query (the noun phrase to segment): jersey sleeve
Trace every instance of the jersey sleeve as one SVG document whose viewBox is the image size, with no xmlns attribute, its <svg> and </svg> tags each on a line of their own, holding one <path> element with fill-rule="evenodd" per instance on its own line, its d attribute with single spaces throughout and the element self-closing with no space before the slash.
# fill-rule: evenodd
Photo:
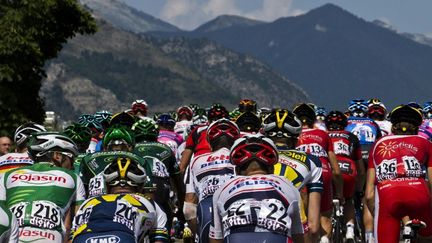
<svg viewBox="0 0 432 243">
<path fill-rule="evenodd" d="M 222 223 L 218 206 L 220 202 L 220 195 L 223 187 L 219 187 L 221 188 L 217 189 L 213 196 L 212 216 L 212 219 L 209 232 L 209 237 L 213 239 L 223 239 L 223 236 Z"/>
<path fill-rule="evenodd" d="M 324 132 L 325 136 L 326 143 L 328 144 L 327 152 L 334 152 L 334 147 L 333 143 L 330 138 L 329 134 L 326 132 Z"/>
<path fill-rule="evenodd" d="M 5 177 L 6 179 L 6 173 L 2 173 L 1 175 L 0 173 L 0 201 L 6 201 L 6 188 L 5 184 L 6 182 Z"/>
<path fill-rule="evenodd" d="M 310 182 L 306 185 L 310 193 L 311 192 L 320 192 L 320 194 L 323 190 L 322 171 L 322 165 L 320 159 L 317 157 L 309 154 L 308 157 L 310 159 L 311 173 L 311 178 Z"/>
<path fill-rule="evenodd" d="M 82 181 L 80 177 L 78 176 L 76 176 L 76 196 L 75 201 L 77 206 L 81 205 L 84 201 L 86 198 L 86 194 L 84 186 Z"/>
<path fill-rule="evenodd" d="M 168 233 L 166 227 L 167 221 L 167 217 L 165 213 L 162 210 L 157 203 L 154 203 L 155 208 L 156 212 L 156 221 L 150 233 L 150 242 L 159 241 L 165 242 L 169 242 L 168 237 Z"/>
<path fill-rule="evenodd" d="M 186 188 L 186 193 L 196 193 L 194 187 L 192 170 L 191 170 L 190 166 L 188 166 L 187 171 L 188 172 L 186 176 L 185 184 Z"/>
<path fill-rule="evenodd" d="M 191 133 L 187 138 L 186 143 L 186 149 L 190 149 L 190 150 L 194 151 L 195 148 L 198 135 L 198 128 L 200 127 L 196 127 L 195 129 L 194 127 L 194 131 L 193 129 Z"/>
</svg>

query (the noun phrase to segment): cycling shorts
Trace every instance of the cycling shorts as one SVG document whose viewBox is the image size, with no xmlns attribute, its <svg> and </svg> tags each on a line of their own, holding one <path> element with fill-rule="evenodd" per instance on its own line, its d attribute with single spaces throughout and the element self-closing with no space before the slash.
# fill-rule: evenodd
<svg viewBox="0 0 432 243">
<path fill-rule="evenodd" d="M 269 232 L 243 232 L 239 233 L 232 233 L 226 237 L 225 236 L 224 242 L 227 243 L 261 243 L 265 242 L 278 243 L 293 243 L 292 239 L 287 236 L 280 234 Z"/>
<path fill-rule="evenodd" d="M 52 230 L 46 229 L 42 229 L 34 227 L 21 227 L 23 228 L 19 228 L 19 242 L 46 242 L 59 243 L 63 243 L 64 239 L 62 234 L 60 232 Z"/>
<path fill-rule="evenodd" d="M 419 234 L 423 236 L 432 236 L 432 210 L 430 194 L 426 180 L 415 178 L 410 179 L 406 178 L 400 178 L 399 181 L 386 181 L 378 185 L 377 193 L 375 196 L 375 215 L 374 219 L 375 233 L 377 237 L 377 242 L 399 242 L 400 226 L 401 219 L 407 215 L 411 219 L 418 219 L 426 223 L 427 227 L 419 231 Z"/>
<path fill-rule="evenodd" d="M 210 196 L 198 202 L 197 219 L 198 223 L 198 227 L 197 231 L 198 242 L 203 243 L 208 243 L 209 241 L 209 235 L 210 225 L 212 221 L 212 211 L 213 201 L 212 203 L 213 198 L 214 197 Z"/>
<path fill-rule="evenodd" d="M 330 163 L 327 161 L 321 160 L 322 164 L 322 173 L 323 187 L 323 191 L 321 199 L 321 205 L 320 212 L 326 212 L 330 210 L 332 210 L 333 206 L 332 204 L 333 194 L 333 190 L 332 177 L 333 177 Z"/>
<path fill-rule="evenodd" d="M 343 180 L 343 194 L 344 198 L 349 199 L 353 197 L 355 192 L 355 185 L 356 181 L 357 173 L 356 163 L 353 160 L 345 158 L 338 158 L 338 161 L 340 169 L 342 174 Z"/>
<path fill-rule="evenodd" d="M 361 144 L 361 148 L 362 158 L 365 162 L 366 164 L 367 162 L 369 157 L 369 153 L 370 151 L 373 146 L 373 144 Z M 367 164 L 366 165 L 367 167 Z"/>
<path fill-rule="evenodd" d="M 130 243 L 135 243 L 136 241 L 134 235 L 121 231 L 112 231 L 108 232 L 88 233 L 80 234 L 74 238 L 73 243 L 87 243 L 91 242 L 94 243 L 113 242 Z"/>
</svg>

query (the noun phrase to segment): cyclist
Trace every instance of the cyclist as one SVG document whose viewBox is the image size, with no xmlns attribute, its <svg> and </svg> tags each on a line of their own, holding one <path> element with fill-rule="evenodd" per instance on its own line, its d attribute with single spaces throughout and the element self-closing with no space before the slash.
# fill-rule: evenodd
<svg viewBox="0 0 432 243">
<path fill-rule="evenodd" d="M 131 104 L 131 108 L 130 113 L 134 116 L 141 119 L 149 119 L 151 118 L 147 117 L 148 109 L 148 105 L 146 101 L 142 99 L 137 99 Z"/>
<path fill-rule="evenodd" d="M 180 171 L 184 173 L 185 170 L 191 160 L 192 155 L 197 156 L 201 154 L 206 153 L 211 151 L 210 147 L 206 139 L 206 135 L 207 125 L 199 126 L 193 129 L 188 137 L 186 141 L 186 147 L 182 154 L 180 162 Z M 210 123 L 219 119 L 224 118 L 229 119 L 229 114 L 225 107 L 215 102 L 209 110 L 207 116 L 209 124 Z"/>
<path fill-rule="evenodd" d="M 418 134 L 423 137 L 424 137 L 430 141 L 432 141 L 432 102 L 426 102 L 424 105 L 422 110 L 424 119 L 422 125 L 420 126 Z"/>
<path fill-rule="evenodd" d="M 283 176 L 293 183 L 296 188 L 301 191 L 302 189 L 307 188 L 308 194 L 303 196 L 304 202 L 308 202 L 306 206 L 306 211 L 301 203 L 302 221 L 305 231 L 308 241 L 315 243 L 318 239 L 320 227 L 320 208 L 321 194 L 323 190 L 321 161 L 315 156 L 307 154 L 302 151 L 295 150 L 296 144 L 301 131 L 301 122 L 293 113 L 285 109 L 275 109 L 267 116 L 263 122 L 263 131 L 275 144 L 278 150 L 279 161 L 274 166 L 274 174 Z M 305 211 L 309 212 L 306 219 Z"/>
<path fill-rule="evenodd" d="M 141 193 L 144 185 L 147 180 L 145 171 L 133 157 L 124 156 L 120 156 L 105 168 L 103 172 L 104 180 L 106 184 L 108 194 L 92 198 L 85 201 L 78 211 L 73 223 L 73 243 L 102 242 L 123 242 L 128 243 L 143 242 L 144 238 L 148 236 L 151 242 L 164 243 L 168 242 L 168 237 L 165 225 L 167 221 L 166 215 L 154 201 L 146 199 Z"/>
<path fill-rule="evenodd" d="M 112 117 L 112 113 L 106 110 L 100 110 L 102 111 L 98 111 L 93 115 L 96 122 L 99 122 L 97 123 L 101 124 L 103 130 L 105 130 L 109 125 L 109 123 Z"/>
<path fill-rule="evenodd" d="M 422 122 L 422 115 L 420 111 L 407 105 L 401 105 L 392 110 L 390 114 L 390 120 L 392 124 L 392 131 L 393 135 L 386 136 L 378 140 L 373 147 L 370 153 L 366 189 L 367 205 L 373 213 L 375 209 L 375 234 L 377 238 L 377 242 L 399 242 L 400 228 L 401 219 L 406 216 L 412 219 L 418 219 L 426 222 L 427 227 L 419 231 L 420 236 L 428 236 L 430 241 L 432 234 L 432 203 L 430 189 L 432 185 L 432 144 L 424 138 L 417 135 L 418 129 Z M 428 181 L 426 180 L 425 175 L 422 169 L 423 166 L 427 167 L 428 173 Z"/>
<path fill-rule="evenodd" d="M 91 153 L 95 152 L 100 150 L 100 141 L 102 140 L 103 136 L 103 126 L 97 121 L 93 115 L 86 114 L 82 114 L 78 119 L 78 124 L 83 125 L 81 126 L 88 127 L 92 132 L 92 138 L 90 142 L 90 144 L 86 152 Z"/>
<path fill-rule="evenodd" d="M 15 152 L 6 154 L 0 157 L 0 172 L 5 172 L 8 170 L 22 166 L 31 165 L 33 164 L 33 160 L 28 156 L 27 149 L 27 143 L 31 134 L 39 132 L 43 132 L 47 130 L 43 126 L 33 122 L 29 122 L 22 125 L 17 128 L 14 134 L 14 141 L 16 145 Z"/>
<path fill-rule="evenodd" d="M 192 119 L 193 117 L 193 112 L 191 108 L 187 106 L 182 106 L 177 109 L 177 121 L 174 128 L 174 131 L 182 136 L 183 140 L 185 140 L 190 131 L 191 127 L 193 123 Z"/>
<path fill-rule="evenodd" d="M 10 210 L 4 203 L 5 202 L 0 202 L 0 243 L 17 243 L 18 241 L 18 223 L 15 216 Z"/>
<path fill-rule="evenodd" d="M 303 103 L 298 105 L 293 109 L 293 113 L 302 121 L 302 131 L 297 142 L 296 149 L 312 154 L 320 159 L 322 167 L 322 178 L 324 191 L 322 195 L 320 208 L 321 216 L 321 223 L 324 233 L 321 239 L 321 242 L 329 242 L 332 230 L 331 216 L 333 207 L 332 204 L 333 197 L 343 201 L 343 181 L 339 166 L 333 149 L 333 145 L 328 134 L 324 131 L 313 127 L 316 119 L 315 110 L 310 104 Z M 335 192 L 333 193 L 333 182 L 334 180 Z"/>
<path fill-rule="evenodd" d="M 260 242 L 304 242 L 303 228 L 300 217 L 300 195 L 297 189 L 284 177 L 273 175 L 273 167 L 278 161 L 278 152 L 273 142 L 264 136 L 258 135 L 247 135 L 237 140 L 231 149 L 230 156 L 231 163 L 235 166 L 237 176 L 225 182 L 213 195 L 213 222 L 210 228 L 210 242 L 247 242 L 251 243 Z"/>
<path fill-rule="evenodd" d="M 36 162 L 32 165 L 18 168 L 9 171 L 5 173 L 0 182 L 0 201 L 5 201 L 7 205 L 16 216 L 19 226 L 19 240 L 23 242 L 33 242 L 37 240 L 44 242 L 64 242 L 70 228 L 70 215 L 74 203 L 78 206 L 85 198 L 85 193 L 83 185 L 79 177 L 72 171 L 67 169 L 61 168 L 63 163 L 70 163 L 78 153 L 76 146 L 70 139 L 58 133 L 45 133 L 34 133 L 30 138 L 28 149 L 29 155 Z"/>
<path fill-rule="evenodd" d="M 358 138 L 353 134 L 344 130 L 347 124 L 347 118 L 341 111 L 331 111 L 325 119 L 325 124 L 328 129 L 330 138 L 333 144 L 334 151 L 336 155 L 343 178 L 344 182 L 343 192 L 345 200 L 344 209 L 344 214 L 347 225 L 345 240 L 354 242 L 354 225 L 355 213 L 354 209 L 353 198 L 356 192 L 361 195 L 363 192 L 365 177 L 365 170 Z"/>
<path fill-rule="evenodd" d="M 256 114 L 257 112 L 257 105 L 256 101 L 255 101 L 251 99 L 242 99 L 239 103 L 238 107 L 238 111 L 242 113 L 247 112 L 251 112 Z"/>
<path fill-rule="evenodd" d="M 242 133 L 243 134 L 247 134 L 251 133 L 253 134 L 259 132 L 261 125 L 261 120 L 255 113 L 248 111 L 243 113 L 242 113 L 234 120 L 237 125 Z"/>
<path fill-rule="evenodd" d="M 381 135 L 384 136 L 391 134 L 391 122 L 387 120 L 386 119 L 387 114 L 387 110 L 384 104 L 378 99 L 374 98 L 375 99 L 370 99 L 368 102 L 368 114 L 367 112 L 368 117 L 374 120 L 379 126 L 381 131 Z"/>
<path fill-rule="evenodd" d="M 367 117 L 368 103 L 362 99 L 355 99 L 350 101 L 350 104 L 348 108 L 350 116 L 348 118 L 348 124 L 345 129 L 345 130 L 350 132 L 357 136 L 360 142 L 361 147 L 362 151 L 362 157 L 365 164 L 367 163 L 368 157 L 369 152 L 373 144 L 377 139 L 381 137 L 381 132 L 378 124 L 370 118 Z M 363 219 L 365 230 L 365 238 L 366 242 L 373 242 L 373 217 L 366 206 L 363 209 Z M 364 199 L 363 197 L 363 204 L 365 204 Z"/>
<path fill-rule="evenodd" d="M 164 113 L 159 116 L 157 120 L 157 124 L 159 127 L 159 131 L 158 142 L 165 144 L 169 146 L 173 152 L 173 153 L 177 155 L 177 151 L 179 146 L 183 143 L 183 137 L 175 132 L 174 133 L 174 128 L 176 123 L 174 119 L 170 114 L 166 113 Z"/>
<path fill-rule="evenodd" d="M 230 162 L 229 155 L 231 147 L 236 139 L 240 137 L 240 131 L 236 124 L 227 119 L 223 118 L 212 123 L 208 128 L 206 133 L 212 152 L 196 156 L 188 167 L 188 173 L 186 177 L 186 194 L 184 206 L 184 213 L 192 230 L 197 233 L 198 242 L 208 242 L 208 237 L 212 214 L 212 197 L 214 192 L 228 179 L 234 174 L 234 167 Z"/>
<path fill-rule="evenodd" d="M 327 129 L 325 125 L 325 119 L 327 115 L 327 112 L 325 108 L 323 107 L 317 107 L 315 110 L 316 117 L 316 121 L 314 125 L 314 127 L 315 127 L 321 130 L 326 131 L 327 131 Z"/>
<path fill-rule="evenodd" d="M 175 156 L 170 147 L 162 143 L 157 142 L 159 131 L 157 124 L 151 120 L 138 120 L 132 127 L 132 131 L 134 132 L 136 144 L 132 152 L 141 157 L 151 161 L 155 161 L 156 167 L 166 170 L 170 177 L 165 177 L 153 176 L 153 181 L 156 185 L 156 192 L 153 199 L 160 205 L 166 214 L 169 222 L 172 222 L 173 212 L 170 196 L 170 188 L 177 194 L 179 204 L 178 207 L 180 209 L 177 216 L 184 224 L 184 217 L 182 211 L 185 191 L 183 182 Z M 170 223 L 166 228 L 170 231 Z"/>
<path fill-rule="evenodd" d="M 77 147 L 79 154 L 76 158 L 73 164 L 69 165 L 68 165 L 64 168 L 66 168 L 74 170 L 78 175 L 79 171 L 79 168 L 81 160 L 86 154 L 86 151 L 89 146 L 90 142 L 92 138 L 92 133 L 90 129 L 79 124 L 72 124 L 64 129 L 63 134 L 68 137 L 73 141 L 74 141 L 77 146 Z"/>
</svg>

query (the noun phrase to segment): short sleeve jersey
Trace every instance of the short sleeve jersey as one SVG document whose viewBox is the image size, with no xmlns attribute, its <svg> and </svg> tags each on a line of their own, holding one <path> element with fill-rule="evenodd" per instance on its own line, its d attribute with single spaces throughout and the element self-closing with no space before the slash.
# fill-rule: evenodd
<svg viewBox="0 0 432 243">
<path fill-rule="evenodd" d="M 338 159 L 348 159 L 354 161 L 356 161 L 362 159 L 361 149 L 360 144 L 358 139 L 355 135 L 350 132 L 342 130 L 343 131 L 329 131 L 329 135 L 331 140 L 333 144 L 334 153 Z"/>
<path fill-rule="evenodd" d="M 19 168 L 6 172 L 0 182 L 0 201 L 6 201 L 7 205 L 15 215 L 20 227 L 29 226 L 38 228 L 55 230 L 61 233 L 65 233 L 64 217 L 70 206 L 74 203 L 78 205 L 85 200 L 85 192 L 81 180 L 73 171 L 54 166 L 50 163 L 40 162 L 33 165 Z"/>
<path fill-rule="evenodd" d="M 378 184 L 388 181 L 392 181 L 396 182 L 400 178 L 424 178 L 426 174 L 422 171 L 424 167 L 432 167 L 432 143 L 420 136 L 416 135 L 389 135 L 378 140 L 372 149 L 370 154 L 368 167 L 375 169 L 376 180 Z"/>
<path fill-rule="evenodd" d="M 143 242 L 144 236 L 149 235 L 151 240 L 160 240 L 168 242 L 168 237 L 165 225 L 167 220 L 166 215 L 159 207 L 156 203 L 152 202 L 137 194 L 107 194 L 86 200 L 81 206 L 77 212 L 73 222 L 72 231 L 73 238 L 88 233 L 101 233 L 115 231 L 120 231 L 131 234 L 136 240 L 136 242 Z"/>
<path fill-rule="evenodd" d="M 258 175 L 256 176 L 236 176 L 229 180 L 216 191 L 213 197 L 213 222 L 210 228 L 210 237 L 214 239 L 222 239 L 232 233 L 239 232 L 270 232 L 285 235 L 290 238 L 292 234 L 303 233 L 303 227 L 301 223 L 299 207 L 300 197 L 299 191 L 288 180 L 283 177 L 272 175 Z"/>
<path fill-rule="evenodd" d="M 179 165 L 176 160 L 176 157 L 170 147 L 162 143 L 156 142 L 145 142 L 136 144 L 133 153 L 134 153 L 142 157 L 150 156 L 158 159 L 163 162 L 170 176 L 176 175 L 180 173 Z"/>
<path fill-rule="evenodd" d="M 200 201 L 207 197 L 212 196 L 219 187 L 222 184 L 228 179 L 232 177 L 235 173 L 235 167 L 230 162 L 230 150 L 226 148 L 222 148 L 218 150 L 211 153 L 205 154 L 198 156 L 193 160 L 189 166 L 188 173 L 186 180 L 186 193 L 196 193 Z"/>
<path fill-rule="evenodd" d="M 306 153 L 302 151 L 292 150 L 284 150 L 282 147 L 278 148 L 279 157 L 279 161 L 274 167 L 274 174 L 281 176 L 283 176 L 293 183 L 293 184 L 298 190 L 306 186 L 310 192 L 323 192 L 322 172 L 321 161 L 316 157 L 312 155 Z"/>
<path fill-rule="evenodd" d="M 313 155 L 319 158 L 322 163 L 328 163 L 328 152 L 333 151 L 333 145 L 330 140 L 329 136 L 326 132 L 319 129 L 303 129 L 300 135 L 298 140 L 296 149 L 300 150 Z"/>
<path fill-rule="evenodd" d="M 345 129 L 345 130 L 350 132 L 357 136 L 359 140 L 361 145 L 373 144 L 377 139 L 381 137 L 381 132 L 379 127 L 377 123 L 373 120 L 369 118 L 355 117 L 349 117 L 348 120 L 348 124 Z"/>
</svg>

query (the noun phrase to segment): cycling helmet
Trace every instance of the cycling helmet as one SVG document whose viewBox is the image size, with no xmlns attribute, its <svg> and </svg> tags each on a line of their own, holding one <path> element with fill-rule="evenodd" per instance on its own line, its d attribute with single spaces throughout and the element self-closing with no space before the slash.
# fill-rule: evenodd
<svg viewBox="0 0 432 243">
<path fill-rule="evenodd" d="M 111 119 L 109 123 L 110 128 L 111 127 L 114 126 L 124 126 L 128 128 L 132 128 L 130 127 L 134 124 L 136 120 L 134 116 L 125 112 L 119 112 L 121 113 L 114 114 Z"/>
<path fill-rule="evenodd" d="M 387 113 L 386 107 L 382 103 L 380 104 L 375 104 L 369 105 L 368 110 L 368 116 L 371 118 L 375 118 L 384 119 Z"/>
<path fill-rule="evenodd" d="M 409 102 L 407 105 L 418 110 L 418 111 L 422 112 L 422 107 L 416 102 Z"/>
<path fill-rule="evenodd" d="M 138 99 L 134 101 L 131 106 L 131 110 L 133 114 L 138 114 L 136 113 L 141 112 L 145 117 L 147 114 L 148 107 L 147 102 L 141 99 Z"/>
<path fill-rule="evenodd" d="M 127 127 L 116 125 L 118 126 L 111 127 L 106 130 L 103 140 L 103 144 L 104 148 L 109 148 L 109 146 L 113 145 L 126 144 L 130 146 L 134 146 L 134 138 L 132 133 L 131 133 Z"/>
<path fill-rule="evenodd" d="M 212 147 L 222 140 L 220 138 L 224 137 L 229 139 L 229 146 L 231 146 L 234 141 L 240 136 L 240 131 L 236 124 L 233 122 L 225 118 L 222 118 L 211 123 L 207 129 L 207 140 L 211 146 Z"/>
<path fill-rule="evenodd" d="M 425 118 L 430 119 L 432 118 L 432 102 L 427 102 L 425 103 L 424 103 L 422 111 Z"/>
<path fill-rule="evenodd" d="M 80 116 L 79 115 L 77 122 L 80 124 L 84 125 L 86 124 L 88 119 L 92 119 L 94 118 L 93 115 L 89 114 L 84 114 Z"/>
<path fill-rule="evenodd" d="M 247 112 L 247 111 L 255 113 L 257 112 L 257 105 L 256 101 L 249 99 L 242 99 L 239 103 L 238 107 L 239 111 L 243 113 L 243 112 Z"/>
<path fill-rule="evenodd" d="M 103 174 L 104 180 L 107 185 L 111 186 L 115 186 L 119 185 L 123 187 L 127 185 L 135 187 L 141 186 L 147 182 L 147 178 L 146 173 L 144 168 L 131 158 L 128 156 L 121 156 L 111 163 L 104 168 Z"/>
<path fill-rule="evenodd" d="M 27 148 L 28 148 L 28 153 L 30 158 L 35 161 L 39 161 L 37 159 L 46 155 L 50 152 L 62 152 L 69 157 L 72 158 L 78 155 L 78 150 L 76 144 L 69 138 L 59 133 L 55 132 L 42 132 L 36 133 L 31 135 Z"/>
<path fill-rule="evenodd" d="M 209 109 L 207 117 L 209 121 L 214 121 L 223 118 L 229 118 L 229 114 L 225 107 L 218 103 L 214 103 L 210 109 Z"/>
<path fill-rule="evenodd" d="M 276 109 L 271 112 L 263 121 L 263 130 L 267 137 L 297 137 L 300 135 L 302 128 L 302 124 L 300 120 L 294 114 L 289 111 L 285 109 Z"/>
<path fill-rule="evenodd" d="M 368 110 L 368 105 L 366 101 L 362 99 L 354 99 L 352 100 L 351 100 L 349 105 L 348 107 L 348 111 L 349 111 L 351 116 L 358 117 L 365 117 Z"/>
<path fill-rule="evenodd" d="M 332 111 L 326 116 L 325 121 L 325 123 L 326 127 L 330 130 L 343 130 L 347 125 L 348 124 L 346 115 L 343 113 L 339 111 Z"/>
<path fill-rule="evenodd" d="M 149 119 L 143 120 L 139 119 L 136 123 L 134 123 L 131 129 L 134 133 L 135 135 L 135 139 L 137 142 L 148 141 L 157 141 L 157 139 L 159 134 L 159 130 L 158 126 L 155 121 Z"/>
<path fill-rule="evenodd" d="M 204 125 L 208 124 L 208 119 L 205 114 L 205 110 L 203 109 L 199 109 L 197 113 L 194 116 L 192 122 L 193 122 L 193 126 L 197 126 Z"/>
<path fill-rule="evenodd" d="M 261 121 L 260 119 L 255 113 L 251 112 L 245 112 L 241 114 L 236 118 L 235 122 L 238 126 L 242 132 L 258 132 L 261 126 Z"/>
<path fill-rule="evenodd" d="M 238 108 L 234 109 L 233 111 L 229 112 L 229 116 L 232 121 L 235 121 L 238 117 L 239 116 L 243 113 L 241 112 L 240 112 Z"/>
<path fill-rule="evenodd" d="M 400 105 L 392 110 L 390 114 L 390 120 L 393 125 L 402 122 L 406 122 L 418 127 L 422 124 L 422 113 L 417 109 L 409 105 Z"/>
<path fill-rule="evenodd" d="M 313 125 L 316 119 L 315 108 L 310 104 L 303 103 L 296 105 L 294 109 L 293 108 L 293 112 L 302 122 L 303 123 L 309 125 Z"/>
<path fill-rule="evenodd" d="M 108 111 L 104 110 L 96 112 L 94 115 L 93 115 L 96 121 L 97 122 L 103 126 L 105 128 L 109 125 L 109 121 L 110 121 L 112 117 L 112 113 Z"/>
<path fill-rule="evenodd" d="M 94 115 L 85 114 L 81 116 L 80 116 L 78 120 L 78 124 L 82 125 L 91 129 L 93 133 L 98 133 L 102 131 L 103 129 L 102 124 L 97 121 Z"/>
<path fill-rule="evenodd" d="M 17 128 L 14 134 L 14 142 L 16 143 L 18 147 L 22 147 L 27 141 L 29 137 L 32 133 L 40 132 L 44 132 L 46 131 L 45 127 L 39 124 L 33 122 L 29 122 L 22 125 Z"/>
<path fill-rule="evenodd" d="M 278 151 L 276 147 L 271 139 L 267 138 L 260 134 L 248 134 L 241 138 L 237 139 L 231 149 L 230 156 L 231 163 L 236 166 L 242 166 L 253 160 L 256 160 L 260 163 L 266 166 L 271 166 L 275 165 L 278 161 Z"/>
<path fill-rule="evenodd" d="M 90 141 L 92 136 L 92 133 L 90 129 L 89 128 L 79 124 L 72 124 L 64 129 L 63 134 L 71 139 L 77 144 L 87 143 L 87 145 Z"/>
<path fill-rule="evenodd" d="M 327 112 L 325 108 L 323 107 L 317 107 L 315 110 L 316 119 L 324 121 L 326 116 L 327 116 Z"/>
<path fill-rule="evenodd" d="M 192 120 L 194 113 L 192 109 L 188 106 L 182 106 L 178 108 L 176 113 L 177 115 L 178 120 L 182 118 L 183 115 L 188 121 Z"/>
<path fill-rule="evenodd" d="M 189 106 L 192 110 L 195 114 L 197 110 L 200 109 L 201 109 L 198 104 L 190 104 Z"/>
<path fill-rule="evenodd" d="M 262 107 L 258 110 L 258 114 L 261 119 L 264 119 L 267 115 L 271 113 L 272 109 L 271 109 L 267 107 Z"/>
<path fill-rule="evenodd" d="M 168 113 L 164 113 L 159 116 L 157 120 L 157 124 L 160 126 L 171 127 L 173 128 L 175 126 L 176 122 L 174 118 L 169 114 Z"/>
</svg>

